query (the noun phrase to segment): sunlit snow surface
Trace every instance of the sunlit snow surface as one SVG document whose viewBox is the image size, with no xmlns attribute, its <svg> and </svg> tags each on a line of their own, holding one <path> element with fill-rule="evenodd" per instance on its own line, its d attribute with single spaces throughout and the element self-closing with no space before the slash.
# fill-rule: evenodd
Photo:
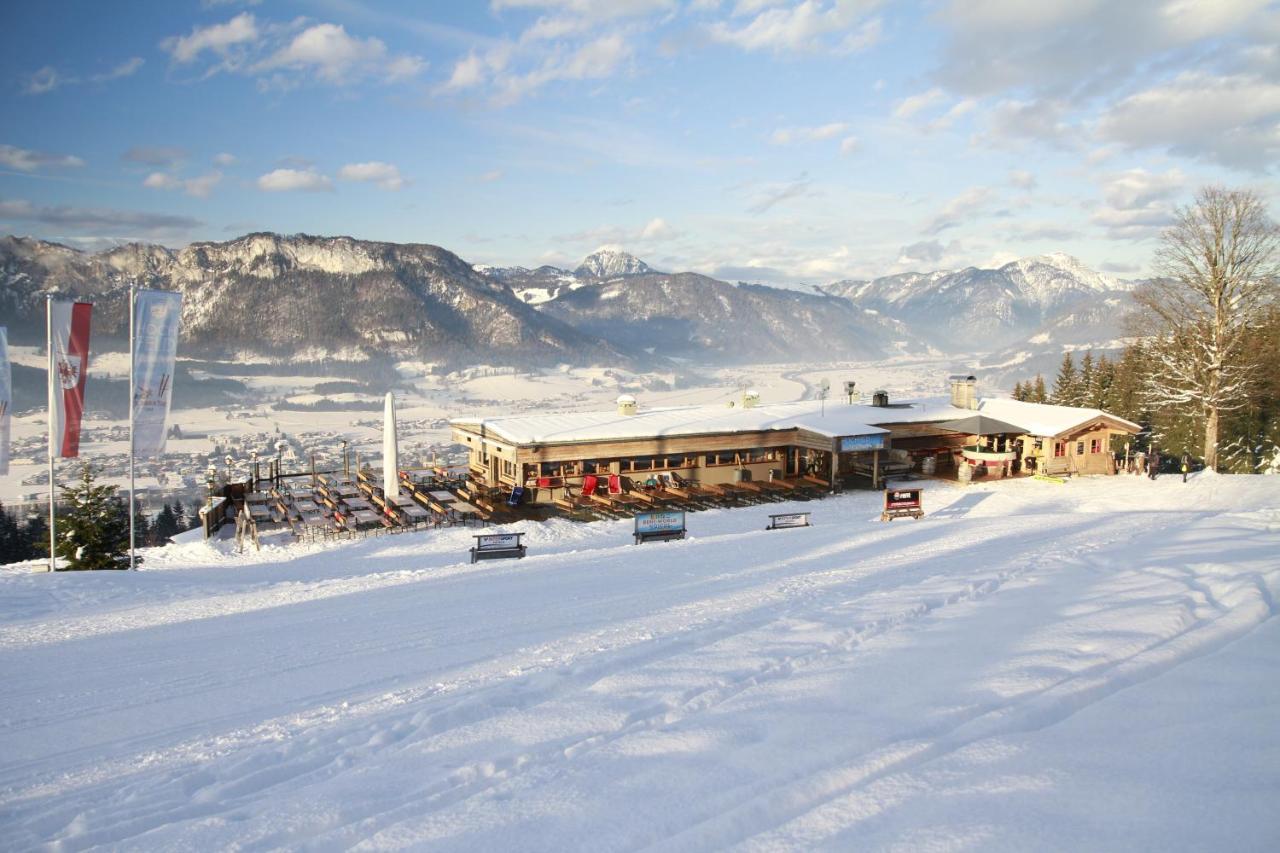
<svg viewBox="0 0 1280 853">
<path fill-rule="evenodd" d="M 1280 478 L 1200 477 L 1185 485 L 1178 479 L 1099 478 L 1060 485 L 1024 481 L 960 488 L 927 482 L 925 520 L 879 523 L 877 496 L 865 492 L 796 507 L 813 513 L 814 528 L 765 532 L 766 515 L 788 505 L 690 514 L 688 541 L 631 546 L 628 523 L 526 525 L 527 560 L 466 564 L 472 530 L 430 532 L 328 546 L 269 547 L 243 556 L 197 543 L 150 552 L 144 572 L 70 576 L 0 572 L 0 836 L 4 848 L 226 849 L 230 847 L 497 850 L 925 849 L 1236 850 L 1280 848 L 1280 628 L 1272 617 L 1280 583 Z"/>
</svg>

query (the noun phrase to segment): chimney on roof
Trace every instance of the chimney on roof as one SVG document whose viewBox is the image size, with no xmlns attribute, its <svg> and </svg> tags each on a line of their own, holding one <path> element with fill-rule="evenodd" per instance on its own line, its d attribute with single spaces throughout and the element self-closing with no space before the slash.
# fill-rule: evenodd
<svg viewBox="0 0 1280 853">
<path fill-rule="evenodd" d="M 630 416 L 635 415 L 637 411 L 637 399 L 631 395 L 625 394 L 619 396 L 616 400 L 618 415 Z"/>
<path fill-rule="evenodd" d="M 974 410 L 978 409 L 978 400 L 976 390 L 976 377 L 972 375 L 953 375 L 949 377 L 951 393 L 951 405 L 956 408 Z"/>
<path fill-rule="evenodd" d="M 758 391 L 754 389 L 748 389 L 743 392 L 742 405 L 743 408 L 753 408 L 760 402 L 760 395 Z"/>
<path fill-rule="evenodd" d="M 872 406 L 884 408 L 889 406 L 889 398 L 887 392 L 883 390 L 877 390 L 872 397 Z"/>
<path fill-rule="evenodd" d="M 853 405 L 857 400 L 859 393 L 856 389 L 856 381 L 849 380 L 844 382 L 844 391 L 847 403 Z"/>
</svg>

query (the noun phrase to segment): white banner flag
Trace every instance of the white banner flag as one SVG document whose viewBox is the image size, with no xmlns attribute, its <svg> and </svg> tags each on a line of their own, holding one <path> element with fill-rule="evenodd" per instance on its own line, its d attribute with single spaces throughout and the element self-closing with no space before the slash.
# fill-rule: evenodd
<svg viewBox="0 0 1280 853">
<path fill-rule="evenodd" d="M 0 476 L 9 475 L 12 392 L 11 369 L 7 349 L 7 331 L 6 327 L 0 327 Z"/>
<path fill-rule="evenodd" d="M 163 455 L 167 434 L 167 421 L 170 409 L 181 312 L 181 293 L 140 289 L 136 294 L 135 318 L 133 415 L 134 421 L 134 453 L 138 458 Z"/>
</svg>

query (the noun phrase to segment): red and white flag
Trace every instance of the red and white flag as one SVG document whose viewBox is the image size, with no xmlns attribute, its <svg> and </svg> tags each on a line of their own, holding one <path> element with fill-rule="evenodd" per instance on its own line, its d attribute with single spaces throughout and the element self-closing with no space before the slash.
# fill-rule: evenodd
<svg viewBox="0 0 1280 853">
<path fill-rule="evenodd" d="M 53 358 L 53 374 L 50 378 L 49 387 L 51 422 L 51 450 L 57 456 L 64 458 L 78 457 L 89 354 L 91 303 L 51 302 L 49 306 L 51 339 L 49 343 Z"/>
</svg>

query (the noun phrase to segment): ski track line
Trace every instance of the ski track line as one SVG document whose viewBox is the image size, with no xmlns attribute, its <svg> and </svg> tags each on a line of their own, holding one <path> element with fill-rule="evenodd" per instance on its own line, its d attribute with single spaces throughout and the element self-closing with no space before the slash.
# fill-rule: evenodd
<svg viewBox="0 0 1280 853">
<path fill-rule="evenodd" d="M 736 678 L 720 678 L 712 686 L 686 692 L 679 705 L 660 703 L 646 714 L 632 713 L 622 727 L 535 750 L 472 763 L 453 773 L 451 786 L 434 785 L 406 796 L 402 805 L 376 818 L 367 815 L 357 823 L 365 842 L 360 847 L 377 849 L 377 836 L 368 833 L 375 826 L 381 833 L 400 822 L 394 812 L 405 811 L 403 821 L 423 820 L 422 805 L 425 800 L 438 810 L 485 792 L 521 773 L 574 759 L 636 733 L 674 725 L 715 708 L 756 687 L 762 686 L 855 652 L 865 643 L 899 628 L 917 623 L 954 604 L 979 601 L 997 592 L 1009 582 L 1037 570 L 1073 563 L 1064 553 L 1054 549 L 1023 563 L 1019 568 L 1002 570 L 983 580 L 957 580 L 965 588 L 947 595 L 932 595 L 912 605 L 901 606 L 897 612 L 839 632 L 836 639 L 809 652 L 779 657 L 752 673 Z M 356 841 L 340 829 L 316 837 L 322 846 L 330 843 L 349 844 Z M 934 577 L 928 577 L 919 586 L 929 586 Z M 1088 549 L 1106 544 L 1099 540 Z"/>
<path fill-rule="evenodd" d="M 438 626 L 429 624 L 389 646 L 381 636 L 359 647 L 344 642 L 341 648 L 295 647 L 286 650 L 294 654 L 310 651 L 311 657 L 289 661 L 282 667 L 279 657 L 262 662 L 261 669 L 238 667 L 236 676 L 227 682 L 225 675 L 194 675 L 174 681 L 153 683 L 148 691 L 130 692 L 127 699 L 116 704 L 68 707 L 65 712 L 6 720 L 5 728 L 20 730 L 31 725 L 49 725 L 88 713 L 144 707 L 159 697 L 170 699 L 201 692 L 200 687 L 252 682 L 264 675 L 287 672 L 355 656 L 352 652 L 365 650 L 381 654 L 414 648 L 431 648 L 431 634 Z M 799 576 L 792 575 L 720 594 L 717 598 L 677 605 L 658 615 L 658 620 L 679 626 L 725 618 L 721 614 L 759 608 L 788 599 L 819 596 L 828 585 L 875 576 L 896 569 L 899 580 L 928 568 L 894 550 L 890 550 L 876 558 L 863 561 L 853 569 L 828 569 Z M 781 569 L 792 568 L 816 561 L 825 563 L 834 554 L 855 551 L 860 556 L 866 556 L 866 547 L 860 543 L 838 543 L 811 549 L 786 560 L 764 566 L 754 572 L 726 573 L 699 583 L 708 586 L 725 579 L 739 581 L 759 573 L 779 574 Z M 515 654 L 538 657 L 545 660 L 566 660 L 565 645 L 578 652 L 599 639 L 599 629 L 584 635 L 558 640 L 553 643 L 516 650 Z M 630 619 L 635 629 L 628 632 L 627 644 L 652 639 L 650 631 L 643 628 L 655 618 L 651 615 Z M 986 537 L 976 533 L 962 538 L 952 537 L 943 547 L 942 554 L 959 551 Z M 530 668 L 512 660 L 512 664 L 498 663 L 494 668 L 507 675 L 519 674 Z M 634 599 L 634 591 L 613 598 Z M 133 663 L 121 662 L 121 669 L 133 669 Z M 452 639 L 451 645 L 466 641 L 465 637 Z M 736 599 L 746 599 L 746 605 L 735 606 Z M 595 556 L 586 556 L 586 562 L 594 562 Z M 609 632 L 620 633 L 618 625 Z"/>
<path fill-rule="evenodd" d="M 468 671 L 443 678 L 454 685 L 448 692 L 479 691 L 520 677 L 535 678 L 552 667 L 563 671 L 583 656 L 622 652 L 621 661 L 627 663 L 625 651 L 629 646 L 640 646 L 636 662 L 642 663 L 668 656 L 662 647 L 670 644 L 669 655 L 686 651 L 690 645 L 706 645 L 744 630 L 750 630 L 777 617 L 772 609 L 792 597 L 811 598 L 821 594 L 821 585 L 791 576 L 781 581 L 735 590 L 714 599 L 680 604 L 661 613 L 640 616 L 608 629 L 613 641 L 602 647 L 602 630 L 594 629 L 552 642 L 521 649 Z M 348 702 L 316 709 L 314 721 L 311 714 L 284 713 L 283 720 L 308 722 L 288 727 L 295 731 L 347 717 L 378 713 L 387 707 L 386 697 L 394 697 L 389 706 L 398 706 L 438 694 L 441 678 L 437 673 L 426 686 L 402 689 L 393 694 L 381 694 L 364 703 Z M 813 576 L 827 579 L 825 585 L 870 580 L 905 563 L 908 570 L 894 575 L 899 587 L 910 577 L 925 573 L 928 568 L 894 550 L 850 569 L 814 571 Z M 789 567 L 815 560 L 825 564 L 833 553 L 857 547 L 846 544 L 838 547 L 823 546 L 784 562 Z M 264 733 L 281 730 L 274 720 L 250 728 L 243 738 L 231 736 L 233 742 L 251 743 Z M 970 537 L 950 537 L 944 552 L 959 552 L 984 536 L 976 532 Z M 222 735 L 175 747 L 181 755 L 200 748 L 199 743 L 215 742 L 226 747 L 228 736 Z M 670 626 L 670 634 L 655 637 L 655 622 Z M 603 660 L 599 668 L 606 674 L 614 670 L 614 662 Z M 124 707 L 145 706 L 152 699 L 143 698 Z M 162 695 L 170 695 L 164 683 L 154 688 Z M 154 766 L 159 755 L 148 755 L 147 765 Z M 374 647 L 382 653 L 393 648 L 382 644 Z M 747 620 L 739 627 L 733 624 L 735 616 Z M 94 775 L 112 772 L 100 765 Z M 68 716 L 86 713 L 84 708 L 76 708 Z M 87 712 L 100 712 L 106 706 L 96 706 Z M 29 721 L 42 725 L 48 720 L 41 718 Z M 114 772 L 128 772 L 123 765 Z M 158 737 L 172 736 L 172 730 Z M 253 676 L 235 680 L 251 681 Z M 279 670 L 274 666 L 267 675 Z M 763 611 L 763 617 L 751 615 Z"/>
<path fill-rule="evenodd" d="M 832 825 L 824 817 L 857 813 L 857 799 L 878 780 L 917 770 L 974 743 L 996 737 L 1029 733 L 1051 727 L 1116 693 L 1156 677 L 1194 659 L 1208 655 L 1245 636 L 1277 614 L 1265 583 L 1260 579 L 1242 581 L 1231 590 L 1236 604 L 1216 604 L 1212 617 L 1201 617 L 1168 637 L 1158 637 L 1134 653 L 1072 673 L 1050 685 L 977 710 L 943 732 L 924 732 L 899 740 L 864 755 L 852 755 L 835 762 L 827 771 L 762 791 L 727 812 L 721 812 L 689 828 L 667 836 L 647 848 L 690 850 L 719 849 L 769 849 L 823 846 L 822 827 Z M 1190 591 L 1199 591 L 1175 570 L 1160 574 L 1168 580 L 1178 580 Z"/>
<path fill-rule="evenodd" d="M 534 701 L 496 701 L 487 697 L 477 697 L 482 705 L 487 705 L 492 713 L 479 717 L 470 709 L 455 707 L 445 709 L 441 712 L 428 715 L 426 722 L 434 722 L 441 719 L 467 725 L 483 722 L 486 716 L 514 711 L 518 712 L 527 710 L 546 700 L 587 686 L 605 676 L 613 674 L 617 671 L 619 662 L 628 665 L 641 665 L 662 656 L 686 652 L 777 620 L 779 615 L 769 610 L 762 618 L 754 619 L 746 624 L 735 625 L 714 621 L 709 628 L 703 631 L 685 632 L 691 636 L 683 638 L 677 635 L 662 654 L 643 652 L 630 661 L 602 661 L 596 665 L 574 674 L 578 677 L 552 679 L 552 690 L 536 690 L 526 698 Z M 350 736 L 342 733 L 333 745 L 329 758 L 322 760 L 313 756 L 305 761 L 296 774 L 278 766 L 277 759 L 271 773 L 258 780 L 265 783 L 278 784 L 295 779 L 300 775 L 329 767 L 333 773 L 349 764 L 344 758 Z M 235 739 L 241 744 L 257 744 L 264 740 L 290 741 L 300 739 L 304 733 L 317 725 L 329 725 L 343 720 L 345 713 L 333 713 L 330 719 L 310 720 L 303 726 L 289 726 L 287 731 L 267 725 L 255 728 L 246 736 Z M 904 612 L 891 618 L 873 622 L 871 628 L 874 633 L 883 633 L 898 624 L 923 616 L 937 607 L 967 598 L 963 591 L 941 600 L 907 608 Z M 46 820 L 35 820 L 41 831 L 37 831 L 36 837 L 45 837 L 69 826 L 75 819 L 80 810 L 80 802 L 63 803 L 65 808 L 54 808 L 60 815 L 46 815 Z M 491 784 L 501 779 L 491 764 L 486 761 L 479 766 L 455 772 L 450 778 L 455 788 L 460 777 L 466 782 L 476 779 L 492 779 Z M 205 813 L 205 809 L 198 803 L 183 802 L 177 805 L 177 812 L 162 808 L 168 819 L 150 822 L 151 826 L 163 825 L 177 819 L 189 819 Z M 759 676 L 752 676 L 735 689 L 728 690 L 718 699 L 711 696 L 689 706 L 695 710 L 711 707 L 750 687 L 759 682 Z M 577 754 L 606 741 L 597 736 L 593 736 L 578 744 L 558 745 L 552 748 L 549 754 L 554 756 L 567 752 Z M 108 843 L 130 837 L 129 833 L 140 828 L 142 824 L 131 820 L 129 827 L 121 827 L 122 834 L 108 832 L 110 840 L 99 831 L 92 833 L 96 841 L 90 842 L 87 837 L 81 840 L 89 843 Z M 193 750 L 190 744 L 181 749 L 182 757 L 189 761 L 194 751 L 205 763 L 211 758 L 219 755 L 228 756 L 235 751 L 234 747 L 219 753 L 215 750 Z M 371 741 L 388 728 L 394 729 L 406 722 L 402 720 L 388 726 L 382 722 L 375 723 L 373 734 L 364 738 Z M 967 586 L 969 593 L 986 591 L 986 582 L 978 583 L 957 580 Z M 878 574 L 880 567 L 868 569 L 864 566 L 854 581 Z M 653 725 L 655 719 L 636 719 L 631 725 L 631 730 Z M 865 631 L 846 633 L 847 641 L 855 645 L 866 638 L 857 636 Z M 879 562 L 890 565 L 901 560 L 900 555 L 888 554 Z M 415 727 L 422 727 L 421 712 L 410 716 L 409 724 Z M 437 734 L 448 729 L 448 725 L 443 727 L 431 725 L 427 734 Z M 106 768 L 100 768 L 99 773 L 113 779 L 117 774 Z M 150 773 L 155 770 L 155 761 L 147 760 L 142 762 Z M 261 792 L 262 785 L 249 785 L 248 789 L 255 795 Z M 63 838 L 64 843 L 70 845 L 67 849 L 78 849 L 82 844 L 72 844 L 70 838 Z M 948 551 L 963 549 L 967 543 L 957 541 Z M 811 588 L 801 586 L 795 588 L 804 590 L 810 599 L 816 592 Z M 824 549 L 822 555 L 813 555 L 810 559 L 830 557 L 829 549 Z M 851 573 L 847 572 L 832 572 L 828 570 L 817 574 L 827 576 Z M 398 697 L 401 701 L 392 704 L 399 705 L 413 700 L 407 697 Z M 60 793 L 65 793 L 66 784 L 58 784 L 55 789 Z M 791 667 L 780 667 L 776 672 L 784 674 L 791 671 Z M 198 769 L 192 774 L 198 777 L 207 773 L 204 769 Z M 518 684 L 509 688 L 519 694 L 523 685 Z M 930 584 L 937 579 L 933 576 L 927 576 L 923 583 Z M 153 781 L 145 778 L 139 781 L 145 786 Z M 677 624 L 687 623 L 687 618 L 677 618 Z M 165 784 L 172 786 L 178 779 L 170 779 Z M 528 762 L 527 758 L 516 759 L 516 763 Z M 906 588 L 902 583 L 895 588 L 901 590 Z M 923 568 L 913 574 L 925 574 Z M 375 709 L 369 708 L 366 713 L 375 713 Z M 705 605 L 698 604 L 697 609 L 705 609 Z M 796 558 L 793 562 L 799 562 L 804 558 Z M 397 741 L 403 740 L 403 736 L 393 739 Z M 671 717 L 670 712 L 663 712 L 666 716 Z M 486 686 L 482 681 L 481 688 Z"/>
<path fill-rule="evenodd" d="M 836 643 L 813 652 L 776 661 L 761 671 L 734 682 L 719 682 L 692 695 L 680 707 L 655 709 L 652 714 L 635 716 L 620 730 L 596 734 L 567 745 L 556 744 L 535 755 L 508 756 L 495 762 L 482 762 L 456 771 L 440 791 L 415 793 L 414 800 L 426 795 L 438 806 L 458 801 L 499 782 L 513 772 L 553 760 L 558 756 L 569 759 L 640 729 L 670 724 L 717 705 L 759 684 L 786 677 L 797 669 L 818 664 L 834 655 L 851 652 L 868 639 L 886 632 L 901 624 L 921 619 L 938 609 L 960 601 L 978 600 L 996 591 L 1011 578 L 1062 559 L 1058 553 L 1052 552 L 1026 564 L 1020 569 L 997 573 L 996 577 L 977 582 L 968 582 L 968 590 L 933 601 L 925 601 L 895 617 L 875 621 L 844 632 Z M 336 754 L 291 761 L 287 769 L 274 762 L 269 770 L 254 771 L 239 780 L 224 781 L 217 799 L 224 801 L 221 810 L 231 810 L 236 806 L 225 803 L 225 798 L 250 797 L 269 787 L 329 768 L 337 770 L 348 763 L 343 761 L 351 741 L 360 741 L 362 730 L 350 730 L 336 739 Z M 117 826 L 118 833 L 104 827 L 81 836 L 63 837 L 70 850 L 96 843 L 109 843 L 133 836 L 145 826 L 155 827 L 178 819 L 191 818 L 210 813 L 205 807 L 208 800 L 188 802 L 185 808 L 179 803 L 177 813 L 166 810 Z M 588 677 L 561 679 L 561 690 L 533 690 L 534 694 L 546 694 L 532 702 L 515 702 L 515 711 L 528 710 L 550 696 L 571 692 L 617 671 L 617 664 L 642 665 L 654 657 L 639 653 L 634 660 L 602 661 L 577 673 Z M 780 614 L 775 613 L 734 626 L 719 622 L 705 628 L 700 639 L 696 630 L 686 632 L 689 636 L 670 643 L 669 653 L 680 653 L 775 621 Z M 813 586 L 807 577 L 802 576 L 777 585 L 792 591 L 792 607 L 800 600 L 821 597 L 824 585 Z M 280 741 L 288 741 L 299 737 L 308 730 L 340 721 L 350 708 L 342 707 L 340 713 L 327 720 L 321 708 L 320 719 L 308 719 L 303 725 L 275 733 Z M 412 732 L 404 730 L 407 721 L 399 720 L 387 726 L 379 725 L 367 741 L 372 742 L 390 729 L 389 744 L 402 743 Z M 846 545 L 785 561 L 792 564 L 829 556 L 850 546 Z M 372 714 L 421 699 L 401 694 L 400 699 L 383 706 L 363 709 Z M 239 741 L 243 744 L 259 743 L 267 732 L 261 726 Z M 433 714 L 426 714 L 428 723 L 449 715 L 450 707 Z M 409 715 L 408 727 L 421 729 L 417 719 L 427 712 Z M 477 722 L 476 715 L 463 713 L 460 717 L 467 725 Z M 499 703 L 498 712 L 512 711 L 510 703 Z M 488 684 L 481 678 L 474 688 L 482 691 Z M 192 778 L 207 777 L 207 772 L 198 769 Z M 178 779 L 166 779 L 161 784 L 171 787 Z M 828 576 L 842 572 L 813 572 L 817 576 Z M 367 816 L 361 822 L 362 829 L 369 829 Z M 982 539 L 983 530 L 967 538 Z M 898 561 L 891 557 L 882 561 L 890 565 Z M 705 603 L 684 606 L 705 609 Z M 42 829 L 58 831 L 48 823 Z M 962 543 L 951 551 L 973 544 Z M 889 589 L 906 590 L 901 584 Z M 872 576 L 882 569 L 863 573 Z M 597 650 L 588 649 L 587 654 L 596 654 Z M 518 693 L 519 684 L 510 686 Z M 429 688 L 423 695 L 430 696 L 432 692 Z M 141 780 L 144 785 L 155 780 Z M 156 822 L 162 815 L 168 819 Z M 1103 544 L 1100 540 L 1091 547 Z"/>
</svg>

